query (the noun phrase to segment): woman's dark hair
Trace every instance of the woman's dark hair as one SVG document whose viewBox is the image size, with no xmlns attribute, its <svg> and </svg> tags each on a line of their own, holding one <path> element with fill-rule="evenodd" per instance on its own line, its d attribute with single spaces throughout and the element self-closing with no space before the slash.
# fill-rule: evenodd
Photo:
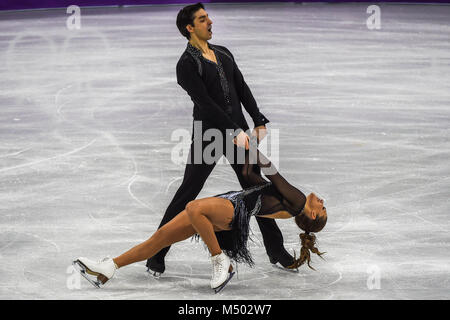
<svg viewBox="0 0 450 320">
<path fill-rule="evenodd" d="M 302 212 L 302 213 L 295 217 L 295 221 L 298 227 L 305 231 L 305 233 L 300 234 L 301 243 L 301 247 L 300 256 L 297 260 L 294 252 L 294 264 L 289 268 L 297 268 L 302 265 L 306 262 L 311 269 L 315 270 L 310 264 L 311 260 L 310 251 L 317 254 L 320 258 L 326 252 L 321 252 L 315 247 L 316 243 L 316 237 L 314 234 L 310 234 L 310 232 L 318 232 L 322 230 L 326 224 L 327 220 L 327 216 L 318 217 L 317 219 L 311 219 Z"/>
<path fill-rule="evenodd" d="M 201 9 L 205 9 L 203 4 L 200 2 L 192 5 L 189 5 L 180 10 L 177 16 L 176 23 L 177 26 L 181 34 L 189 40 L 190 40 L 190 34 L 186 28 L 187 24 L 194 26 L 194 13 Z"/>
</svg>

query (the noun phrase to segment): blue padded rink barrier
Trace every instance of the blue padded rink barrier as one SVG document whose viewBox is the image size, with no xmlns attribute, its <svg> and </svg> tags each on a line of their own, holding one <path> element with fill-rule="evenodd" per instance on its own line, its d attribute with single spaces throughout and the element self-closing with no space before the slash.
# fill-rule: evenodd
<svg viewBox="0 0 450 320">
<path fill-rule="evenodd" d="M 407 4 L 377 3 L 381 13 L 379 30 L 368 28 L 368 3 L 228 3 L 204 3 L 213 23 L 213 42 L 230 48 L 262 112 L 271 120 L 267 128 L 279 130 L 279 170 L 290 182 L 306 193 L 314 191 L 325 198 L 329 219 L 325 229 L 317 234 L 319 250 L 327 252 L 322 260 L 312 254 L 314 271 L 303 265 L 296 274 L 277 269 L 269 263 L 255 219 L 251 223 L 255 241 L 250 244 L 256 267 L 239 266 L 239 275 L 217 296 L 209 288 L 211 262 L 202 242 L 185 241 L 174 245 L 166 258 L 166 271 L 159 280 L 146 273 L 145 261 L 119 270 L 116 277 L 99 291 L 75 274 L 70 262 L 79 255 L 97 259 L 107 255 L 115 256 L 148 238 L 157 228 L 165 210 L 181 182 L 185 164 L 170 160 L 178 141 L 171 138 L 176 130 L 183 130 L 190 137 L 192 126 L 192 101 L 176 83 L 175 66 L 187 43 L 175 27 L 175 17 L 182 4 L 143 6 L 81 8 L 81 29 L 68 29 L 66 8 L 0 12 L 0 211 L 0 299 L 426 299 L 450 299 L 450 201 L 450 23 L 450 6 L 442 4 Z M 198 198 L 241 188 L 230 166 L 223 162 L 215 167 Z M 299 229 L 291 220 L 276 220 L 283 233 L 286 248 L 299 254 Z M 254 123 L 244 111 L 250 127 Z"/>
</svg>

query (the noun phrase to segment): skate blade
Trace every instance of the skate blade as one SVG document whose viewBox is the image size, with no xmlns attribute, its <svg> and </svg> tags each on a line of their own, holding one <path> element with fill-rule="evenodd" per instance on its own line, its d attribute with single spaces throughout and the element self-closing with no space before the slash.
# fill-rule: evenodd
<svg viewBox="0 0 450 320">
<path fill-rule="evenodd" d="M 161 272 L 157 272 L 152 270 L 149 268 L 148 267 L 147 272 L 156 279 L 160 279 L 162 274 Z"/>
<path fill-rule="evenodd" d="M 275 268 L 280 269 L 287 272 L 294 273 L 299 273 L 298 267 L 297 269 L 289 269 L 282 266 L 281 264 L 277 263 L 271 265 Z"/>
<path fill-rule="evenodd" d="M 99 273 L 91 271 L 91 270 L 84 265 L 81 261 L 77 260 L 72 263 L 75 268 L 79 271 L 81 275 L 95 287 L 97 288 L 101 288 L 108 279 L 103 275 Z M 93 280 L 90 276 L 96 276 L 98 280 Z"/>
<path fill-rule="evenodd" d="M 216 294 L 222 291 L 223 289 L 228 283 L 232 278 L 234 276 L 235 272 L 229 272 L 227 280 L 218 287 L 216 288 L 214 288 L 215 294 Z"/>
</svg>

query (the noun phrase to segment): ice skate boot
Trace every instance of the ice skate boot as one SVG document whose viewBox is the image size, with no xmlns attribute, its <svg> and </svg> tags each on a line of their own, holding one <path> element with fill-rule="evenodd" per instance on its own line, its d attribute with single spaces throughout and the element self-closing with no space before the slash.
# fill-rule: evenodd
<svg viewBox="0 0 450 320">
<path fill-rule="evenodd" d="M 229 257 L 222 253 L 211 257 L 213 268 L 213 272 L 211 282 L 211 288 L 214 290 L 216 294 L 222 290 L 235 274 L 232 270 L 233 270 Z"/>
<path fill-rule="evenodd" d="M 83 257 L 81 257 L 74 261 L 73 262 L 74 267 L 81 273 L 81 275 L 85 278 L 93 285 L 98 288 L 99 288 L 103 285 L 110 279 L 114 276 L 117 267 L 113 260 L 109 256 L 97 262 L 91 260 Z M 96 280 L 91 277 L 89 276 L 95 276 Z"/>
<path fill-rule="evenodd" d="M 293 265 L 295 264 L 289 265 L 284 265 L 276 258 L 272 256 L 269 256 L 270 263 L 271 263 L 273 267 L 279 269 L 289 272 L 293 273 L 297 273 L 299 272 L 298 268 Z M 289 263 L 286 261 L 284 261 L 284 263 Z M 294 251 L 294 255 L 295 257 L 295 253 Z M 295 258 L 294 256 L 294 260 L 295 262 Z M 286 260 L 285 258 L 284 260 Z"/>
<path fill-rule="evenodd" d="M 151 257 L 153 258 L 148 259 L 146 264 L 147 268 L 147 272 L 153 276 L 154 278 L 159 279 L 164 272 L 165 270 L 165 264 L 164 259 L 160 261 L 158 261 L 155 257 Z"/>
</svg>

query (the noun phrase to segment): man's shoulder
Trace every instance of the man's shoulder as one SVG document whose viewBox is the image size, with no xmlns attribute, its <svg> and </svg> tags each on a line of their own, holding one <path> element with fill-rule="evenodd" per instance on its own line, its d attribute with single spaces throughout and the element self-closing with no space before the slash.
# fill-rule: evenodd
<svg viewBox="0 0 450 320">
<path fill-rule="evenodd" d="M 179 61 L 184 61 L 190 58 L 190 56 L 191 56 L 187 50 L 185 50 L 181 55 L 178 61 L 181 62 Z"/>
<path fill-rule="evenodd" d="M 177 63 L 176 67 L 177 77 L 183 74 L 187 75 L 192 73 L 193 72 L 197 72 L 201 77 L 202 73 L 202 69 L 203 69 L 201 61 L 196 56 L 194 59 L 194 56 L 186 50 L 185 50 L 180 57 Z"/>
<path fill-rule="evenodd" d="M 194 63 L 192 56 L 185 50 L 181 55 L 177 63 L 177 67 L 180 67 L 186 64 L 187 63 Z"/>
<path fill-rule="evenodd" d="M 212 44 L 211 44 L 213 47 L 221 49 L 231 53 L 228 48 L 222 45 Z"/>
<path fill-rule="evenodd" d="M 234 58 L 231 52 L 227 47 L 220 45 L 215 44 L 211 44 L 212 46 L 228 56 L 232 59 L 234 60 Z"/>
</svg>

